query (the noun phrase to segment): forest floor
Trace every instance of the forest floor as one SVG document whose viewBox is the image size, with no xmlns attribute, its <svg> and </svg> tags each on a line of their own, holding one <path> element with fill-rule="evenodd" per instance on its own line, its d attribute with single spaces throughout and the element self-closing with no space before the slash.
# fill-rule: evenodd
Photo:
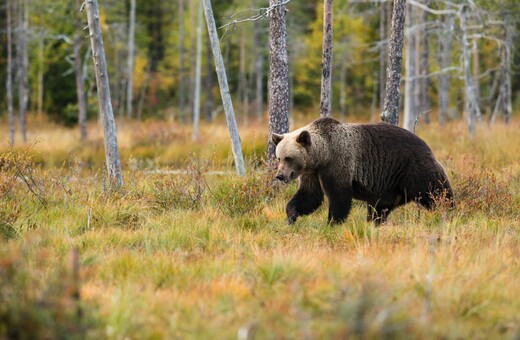
<svg viewBox="0 0 520 340">
<path fill-rule="evenodd" d="M 240 128 L 248 172 L 245 178 L 235 176 L 226 125 L 202 125 L 201 141 L 191 142 L 191 131 L 162 122 L 122 123 L 119 138 L 125 185 L 123 191 L 107 191 L 103 170 L 103 144 L 94 122 L 90 127 L 91 136 L 87 143 L 78 142 L 78 131 L 43 123 L 29 125 L 29 147 L 10 148 L 3 139 L 0 148 L 0 338 L 107 338 L 112 339 L 183 338 L 376 338 L 511 338 L 520 337 L 520 122 L 517 116 L 511 125 L 480 126 L 474 139 L 470 139 L 464 122 L 450 122 L 443 130 L 437 125 L 419 125 L 417 133 L 425 139 L 447 171 L 455 193 L 457 208 L 427 211 L 412 203 L 391 213 L 388 223 L 379 228 L 365 221 L 365 205 L 356 201 L 347 222 L 334 228 L 326 224 L 326 204 L 315 214 L 299 219 L 293 227 L 286 224 L 284 206 L 296 189 L 296 184 L 272 186 L 272 178 L 263 163 L 266 138 L 265 123 Z M 0 135 L 7 136 L 6 128 L 1 128 Z M 311 119 L 300 119 L 298 127 Z"/>
</svg>

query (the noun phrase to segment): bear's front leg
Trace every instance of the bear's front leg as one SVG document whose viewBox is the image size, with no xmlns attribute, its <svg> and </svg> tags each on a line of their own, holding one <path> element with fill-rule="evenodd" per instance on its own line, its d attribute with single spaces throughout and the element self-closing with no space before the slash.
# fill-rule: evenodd
<svg viewBox="0 0 520 340">
<path fill-rule="evenodd" d="M 352 196 L 353 194 L 351 186 L 342 186 L 335 183 L 327 183 L 325 187 L 323 188 L 327 197 L 329 201 L 329 205 L 328 224 L 338 224 L 346 220 L 351 209 L 352 203 Z M 322 183 L 326 183 L 323 180 Z"/>
<path fill-rule="evenodd" d="M 318 176 L 314 174 L 303 174 L 299 179 L 299 189 L 286 206 L 287 220 L 288 224 L 294 224 L 299 215 L 306 215 L 310 214 L 320 207 L 323 201 L 324 195 L 319 182 Z"/>
</svg>

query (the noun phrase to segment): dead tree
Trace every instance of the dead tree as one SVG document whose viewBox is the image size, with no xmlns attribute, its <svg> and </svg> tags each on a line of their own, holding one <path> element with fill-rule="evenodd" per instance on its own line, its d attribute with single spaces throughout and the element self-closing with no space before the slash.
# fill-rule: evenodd
<svg viewBox="0 0 520 340">
<path fill-rule="evenodd" d="M 18 9 L 17 49 L 18 74 L 19 96 L 19 106 L 20 124 L 23 142 L 27 143 L 27 114 L 29 91 L 29 63 L 28 40 L 29 27 L 28 26 L 28 11 L 27 0 L 23 0 L 19 2 Z"/>
<path fill-rule="evenodd" d="M 414 26 L 415 22 L 415 10 L 413 5 L 409 4 L 407 5 L 408 17 L 407 24 L 406 55 L 405 60 L 406 64 L 405 69 L 406 73 L 405 84 L 404 103 L 403 126 L 406 129 L 413 132 L 416 118 L 416 112 L 417 106 L 415 101 L 416 97 L 415 91 L 416 85 L 416 44 L 415 39 L 416 35 Z"/>
<path fill-rule="evenodd" d="M 388 50 L 388 61 L 386 83 L 386 90 L 384 108 L 381 114 L 382 121 L 396 125 L 398 124 L 399 116 L 400 86 L 402 62 L 402 51 L 404 39 L 404 32 L 405 14 L 406 0 L 394 0 L 392 20 L 391 33 Z"/>
<path fill-rule="evenodd" d="M 80 129 L 80 137 L 81 141 L 85 141 L 87 138 L 87 110 L 84 81 L 84 77 L 82 68 L 81 53 L 81 43 L 83 36 L 83 27 L 79 10 L 82 6 L 83 0 L 77 0 L 76 3 L 78 11 L 76 14 L 76 34 L 74 42 L 74 61 L 75 69 L 76 89 L 78 104 L 78 121 Z"/>
<path fill-rule="evenodd" d="M 12 70 L 13 72 L 12 51 L 12 39 L 11 6 L 11 0 L 6 0 L 6 22 L 7 44 L 7 69 L 6 90 L 6 94 L 8 107 L 9 123 L 9 141 L 11 146 L 14 146 L 15 140 L 15 119 L 13 105 Z"/>
<path fill-rule="evenodd" d="M 136 4 L 136 0 L 130 0 L 130 14 L 129 21 L 128 44 L 127 83 L 126 107 L 127 111 L 127 117 L 132 119 L 133 115 L 133 85 L 134 71 L 135 49 L 135 20 Z"/>
<path fill-rule="evenodd" d="M 115 123 L 110 94 L 109 81 L 107 72 L 106 61 L 103 42 L 102 33 L 100 25 L 100 17 L 98 4 L 97 0 L 86 0 L 86 9 L 95 71 L 98 97 L 99 112 L 103 129 L 107 171 L 109 178 L 110 188 L 119 188 L 123 186 L 123 180 L 116 131 Z"/>
<path fill-rule="evenodd" d="M 263 115 L 263 95 L 263 85 L 264 87 L 263 79 L 263 70 L 264 58 L 262 46 L 262 35 L 260 23 L 257 19 L 254 23 L 254 40 L 255 62 L 255 74 L 256 78 L 255 85 L 255 110 L 257 119 L 262 119 Z M 256 1 L 253 3 L 256 4 Z"/>
<path fill-rule="evenodd" d="M 269 129 L 268 148 L 267 153 L 268 161 L 272 162 L 276 159 L 275 154 L 275 146 L 271 139 L 272 133 L 282 134 L 288 132 L 289 128 L 289 103 L 290 99 L 289 90 L 289 75 L 286 24 L 286 8 L 283 0 L 270 0 L 269 3 L 271 10 L 269 17 L 269 70 L 268 91 Z"/>
<path fill-rule="evenodd" d="M 199 0 L 197 14 L 196 41 L 196 53 L 195 76 L 195 85 L 193 99 L 193 129 L 192 140 L 198 140 L 199 136 L 200 107 L 201 91 L 201 70 L 202 48 L 202 4 Z"/>
<path fill-rule="evenodd" d="M 333 43 L 332 45 L 333 30 L 332 19 L 333 15 L 332 10 L 332 0 L 324 0 L 323 13 L 323 34 L 322 57 L 322 72 L 321 85 L 320 108 L 320 117 L 328 117 L 331 113 L 331 93 L 332 91 L 331 86 L 332 64 L 332 51 Z"/>
<path fill-rule="evenodd" d="M 441 70 L 447 69 L 450 65 L 451 61 L 451 55 L 454 25 L 453 14 L 447 13 L 443 19 L 443 28 L 439 33 L 439 42 L 438 46 L 439 50 L 439 65 Z M 441 126 L 443 126 L 449 109 L 449 101 L 450 83 L 448 75 L 444 72 L 439 75 L 438 105 L 439 107 L 439 122 Z M 451 5 L 446 3 L 446 8 L 449 12 L 451 9 Z"/>
<path fill-rule="evenodd" d="M 245 176 L 246 172 L 245 167 L 240 138 L 237 126 L 229 89 L 224 65 L 220 47 L 219 39 L 216 31 L 216 27 L 210 0 L 203 0 L 204 11 L 214 59 L 221 95 L 231 140 L 232 148 L 236 169 L 239 176 Z"/>
</svg>

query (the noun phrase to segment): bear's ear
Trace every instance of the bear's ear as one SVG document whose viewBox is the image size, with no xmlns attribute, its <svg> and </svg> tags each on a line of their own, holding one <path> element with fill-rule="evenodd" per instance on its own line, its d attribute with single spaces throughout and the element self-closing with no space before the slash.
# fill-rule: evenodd
<svg viewBox="0 0 520 340">
<path fill-rule="evenodd" d="M 309 132 L 305 130 L 304 129 L 299 135 L 296 140 L 298 143 L 305 147 L 307 147 L 311 145 L 311 136 Z"/>
<path fill-rule="evenodd" d="M 275 146 L 277 146 L 279 143 L 284 137 L 284 136 L 279 134 L 273 133 L 272 134 L 272 140 Z"/>
</svg>

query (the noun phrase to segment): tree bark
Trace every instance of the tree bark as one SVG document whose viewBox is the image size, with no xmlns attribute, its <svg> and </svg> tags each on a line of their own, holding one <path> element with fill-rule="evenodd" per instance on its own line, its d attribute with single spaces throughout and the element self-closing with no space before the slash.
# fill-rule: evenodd
<svg viewBox="0 0 520 340">
<path fill-rule="evenodd" d="M 85 141 L 87 138 L 87 111 L 84 84 L 84 77 L 82 68 L 81 51 L 81 42 L 83 35 L 83 27 L 79 10 L 82 6 L 83 0 L 76 0 L 76 2 L 78 13 L 76 13 L 76 34 L 74 42 L 74 61 L 75 69 L 76 89 L 78 104 L 78 121 L 80 129 L 80 137 L 81 141 Z"/>
<path fill-rule="evenodd" d="M 406 74 L 405 83 L 404 108 L 403 127 L 410 131 L 414 131 L 414 127 L 416 116 L 416 100 L 415 102 L 416 95 L 415 91 L 416 85 L 416 67 L 415 69 L 416 61 L 416 37 L 414 25 L 415 23 L 415 10 L 413 5 L 407 4 L 407 11 L 408 18 L 406 26 L 407 28 L 406 53 L 405 61 L 406 63 L 405 68 Z"/>
<path fill-rule="evenodd" d="M 200 110 L 201 86 L 201 70 L 202 48 L 202 2 L 199 1 L 198 6 L 197 14 L 196 41 L 196 53 L 195 76 L 195 86 L 194 90 L 193 111 L 193 131 L 192 140 L 197 141 L 199 138 L 199 132 Z"/>
<path fill-rule="evenodd" d="M 211 42 L 209 37 L 209 33 L 207 33 L 206 40 L 206 65 L 207 67 L 206 72 L 207 72 L 205 84 L 206 99 L 205 108 L 205 116 L 207 122 L 213 122 L 213 93 L 214 71 L 213 60 L 212 62 Z"/>
<path fill-rule="evenodd" d="M 447 14 L 444 20 L 444 28 L 441 32 L 439 38 L 439 61 L 440 69 L 442 70 L 450 66 L 451 60 L 451 48 L 453 35 L 454 25 L 453 15 Z M 449 107 L 449 95 L 450 89 L 449 76 L 442 72 L 439 76 L 439 93 L 438 97 L 439 101 L 439 122 L 441 126 L 444 126 Z M 446 3 L 446 10 L 452 9 L 450 5 Z"/>
<path fill-rule="evenodd" d="M 130 14 L 129 21 L 128 44 L 128 54 L 127 77 L 127 92 L 126 99 L 127 117 L 132 119 L 133 115 L 133 87 L 135 51 L 135 20 L 136 4 L 136 0 L 130 0 Z"/>
<path fill-rule="evenodd" d="M 429 43 L 428 16 L 426 10 L 421 10 L 419 23 L 423 25 L 422 33 L 423 37 L 422 42 L 422 49 L 421 60 L 418 74 L 421 74 L 420 82 L 419 109 L 417 112 L 420 114 L 424 114 L 424 119 L 426 124 L 430 124 L 430 117 L 429 113 L 431 106 L 430 98 L 429 96 L 430 82 L 429 73 L 430 75 L 429 54 Z M 424 3 L 426 6 L 430 6 L 430 0 L 425 0 Z"/>
<path fill-rule="evenodd" d="M 269 4 L 273 9 L 270 14 L 269 19 L 269 73 L 268 88 L 269 132 L 267 156 L 269 162 L 275 162 L 275 146 L 271 139 L 272 133 L 282 134 L 288 132 L 289 128 L 289 77 L 286 23 L 286 7 L 282 4 L 284 0 L 270 0 Z"/>
<path fill-rule="evenodd" d="M 264 112 L 263 111 L 263 85 L 264 87 L 263 78 L 263 64 L 264 62 L 263 49 L 260 47 L 263 46 L 261 28 L 260 23 L 258 20 L 254 22 L 254 38 L 255 64 L 255 74 L 256 78 L 255 91 L 255 105 L 256 117 L 261 120 L 263 117 Z M 254 4 L 256 7 L 256 0 Z"/>
<path fill-rule="evenodd" d="M 465 86 L 465 112 L 467 116 L 469 131 L 471 135 L 474 135 L 476 130 L 475 122 L 477 117 L 480 117 L 480 110 L 477 97 L 476 96 L 471 69 L 471 65 L 468 36 L 467 31 L 467 6 L 463 4 L 460 13 L 460 26 L 462 33 L 462 45 L 463 67 Z"/>
<path fill-rule="evenodd" d="M 7 49 L 7 69 L 6 90 L 6 94 L 8 107 L 9 123 L 9 141 L 11 146 L 14 146 L 15 140 L 15 119 L 13 105 L 12 70 L 13 72 L 12 51 L 12 33 L 11 10 L 11 0 L 6 0 L 6 17 Z"/>
<path fill-rule="evenodd" d="M 19 5 L 18 18 L 17 58 L 19 63 L 18 77 L 19 83 L 19 105 L 20 123 L 23 142 L 27 143 L 27 121 L 26 117 L 27 113 L 29 91 L 28 74 L 29 65 L 28 46 L 28 8 L 26 0 L 22 0 Z"/>
<path fill-rule="evenodd" d="M 404 37 L 405 8 L 406 0 L 394 0 L 391 33 L 388 50 L 388 61 L 386 83 L 386 91 L 384 108 L 381 114 L 382 121 L 395 125 L 398 125 L 399 115 L 400 87 L 402 60 L 402 52 Z"/>
<path fill-rule="evenodd" d="M 180 81 L 179 88 L 179 117 L 183 126 L 186 122 L 185 111 L 186 94 L 185 92 L 186 86 L 185 53 L 185 40 L 184 5 L 184 0 L 178 0 L 178 5 L 179 35 L 179 77 Z"/>
<path fill-rule="evenodd" d="M 324 0 L 323 13 L 323 33 L 322 56 L 322 72 L 321 85 L 320 108 L 320 117 L 328 117 L 331 113 L 331 93 L 332 57 L 332 52 L 333 44 L 332 40 L 333 34 L 333 27 L 332 23 L 333 17 L 332 0 Z"/>
<path fill-rule="evenodd" d="M 386 53 L 387 49 L 386 36 L 386 30 L 387 4 L 386 2 L 380 2 L 380 20 L 379 24 L 380 36 L 380 46 L 379 61 L 380 65 L 379 78 L 379 103 L 381 111 L 383 110 L 383 107 L 385 95 L 386 77 L 385 79 L 386 73 L 385 74 L 386 66 Z"/>
<path fill-rule="evenodd" d="M 103 128 L 106 163 L 110 184 L 110 188 L 119 188 L 123 186 L 123 180 L 117 139 L 115 122 L 113 112 L 110 95 L 109 82 L 106 65 L 106 61 L 100 24 L 100 18 L 97 0 L 86 0 L 86 9 L 95 71 L 98 97 L 99 111 Z"/>
<path fill-rule="evenodd" d="M 220 47 L 219 39 L 217 34 L 216 27 L 210 0 L 202 0 L 204 5 L 204 12 L 206 20 L 208 32 L 210 37 L 213 55 L 223 104 L 231 140 L 232 148 L 236 169 L 239 176 L 245 176 L 246 173 L 240 138 L 237 126 L 229 89 L 224 65 Z"/>
</svg>

